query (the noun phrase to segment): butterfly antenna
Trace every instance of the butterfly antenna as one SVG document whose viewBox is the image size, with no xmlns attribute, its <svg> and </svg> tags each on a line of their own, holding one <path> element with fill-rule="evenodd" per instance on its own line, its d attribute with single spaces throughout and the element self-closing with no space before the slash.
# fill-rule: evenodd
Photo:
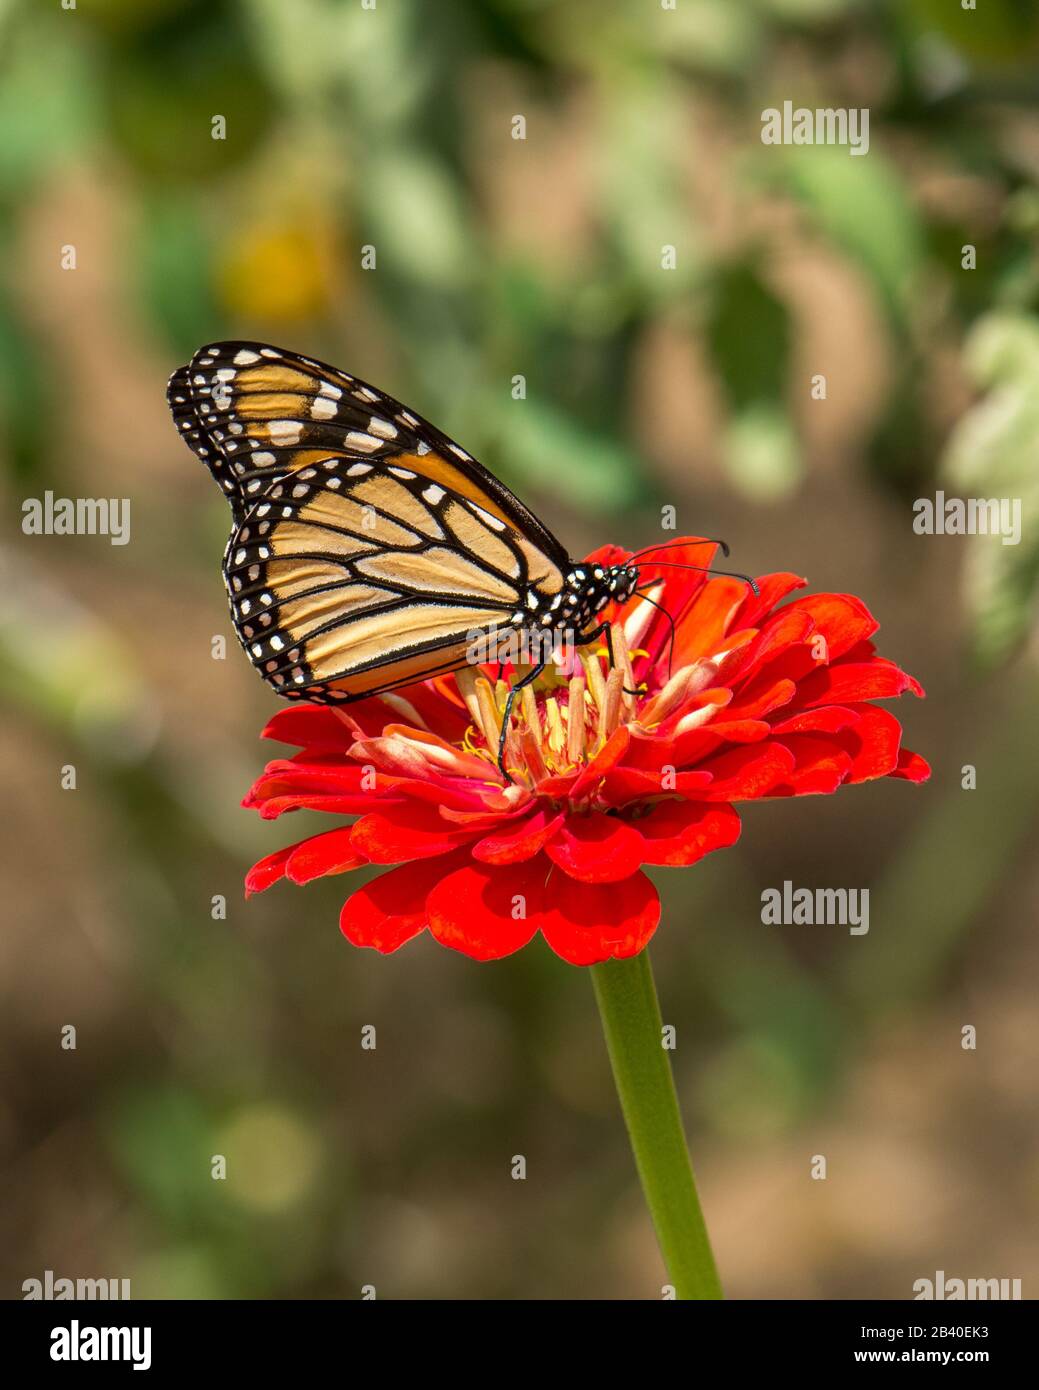
<svg viewBox="0 0 1039 1390">
<path fill-rule="evenodd" d="M 668 679 L 671 679 L 674 646 L 676 638 L 676 627 L 674 619 L 668 610 L 655 600 L 649 597 L 646 589 L 637 588 L 632 592 L 644 598 L 646 602 L 662 613 L 668 622 L 670 630 L 668 664 Z"/>
<path fill-rule="evenodd" d="M 719 538 L 705 538 L 697 541 L 683 540 L 649 546 L 633 554 L 630 559 L 634 560 L 654 550 L 664 550 L 694 545 L 709 544 L 716 545 L 727 559 L 730 553 L 730 548 L 727 542 Z"/>
<path fill-rule="evenodd" d="M 756 596 L 761 595 L 756 582 L 753 578 L 743 573 L 698 566 L 687 565 L 676 562 L 651 561 L 652 567 L 671 567 L 697 571 L 718 576 L 732 577 L 745 582 Z"/>
</svg>

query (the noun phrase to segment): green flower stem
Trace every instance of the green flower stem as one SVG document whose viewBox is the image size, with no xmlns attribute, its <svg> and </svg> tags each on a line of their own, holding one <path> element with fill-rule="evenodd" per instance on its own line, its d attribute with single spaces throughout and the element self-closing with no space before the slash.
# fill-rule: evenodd
<svg viewBox="0 0 1039 1390">
<path fill-rule="evenodd" d="M 612 1068 L 641 1183 L 669 1275 L 678 1298 L 690 1300 L 720 1300 L 723 1296 L 696 1188 L 668 1056 L 662 1044 L 662 1021 L 648 952 L 644 950 L 633 958 L 603 962 L 590 968 Z"/>
</svg>

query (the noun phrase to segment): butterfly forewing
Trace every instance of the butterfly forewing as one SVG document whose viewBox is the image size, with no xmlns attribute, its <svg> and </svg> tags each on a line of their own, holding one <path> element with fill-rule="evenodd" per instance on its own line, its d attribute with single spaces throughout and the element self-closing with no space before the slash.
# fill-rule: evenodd
<svg viewBox="0 0 1039 1390">
<path fill-rule="evenodd" d="M 479 505 L 505 527 L 516 529 L 559 568 L 566 564 L 566 553 L 558 541 L 511 492 L 456 443 L 398 401 L 366 383 L 312 358 L 258 343 L 226 342 L 198 350 L 190 364 L 174 373 L 167 388 L 170 406 L 183 438 L 206 463 L 230 499 L 238 521 L 273 481 L 333 457 L 370 462 L 394 462 Z"/>
<path fill-rule="evenodd" d="M 260 674 L 283 696 L 328 702 L 359 698 L 465 665 L 471 635 L 521 626 L 527 615 L 556 613 L 570 563 L 561 544 L 511 492 L 455 442 L 399 402 L 362 381 L 312 358 L 259 343 L 227 342 L 203 348 L 170 378 L 167 397 L 182 437 L 209 468 L 231 502 L 235 522 L 225 555 L 224 573 L 238 637 Z"/>
</svg>

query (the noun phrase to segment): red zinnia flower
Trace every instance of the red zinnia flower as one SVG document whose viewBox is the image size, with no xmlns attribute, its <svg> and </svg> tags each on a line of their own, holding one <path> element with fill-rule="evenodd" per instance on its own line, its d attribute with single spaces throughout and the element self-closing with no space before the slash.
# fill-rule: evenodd
<svg viewBox="0 0 1039 1390">
<path fill-rule="evenodd" d="M 503 957 L 525 945 L 539 929 L 556 954 L 581 966 L 641 951 L 658 925 L 660 900 L 642 865 L 685 866 L 735 842 L 741 830 L 735 802 L 837 791 L 840 786 L 888 776 L 921 783 L 930 772 L 922 757 L 901 749 L 899 721 L 869 701 L 923 690 L 910 676 L 874 652 L 876 622 L 859 598 L 823 593 L 775 606 L 805 582 L 786 572 L 764 576 L 755 595 L 743 581 L 639 562 L 643 582 L 674 619 L 674 643 L 667 617 L 639 596 L 606 615 L 614 625 L 616 668 L 609 671 L 604 652 L 583 651 L 570 674 L 547 673 L 518 700 L 505 758 L 515 782 L 505 783 L 495 761 L 506 683 L 494 680 L 493 668 L 471 668 L 338 709 L 302 704 L 276 714 L 263 734 L 303 751 L 270 763 L 242 803 L 269 819 L 302 807 L 361 818 L 278 851 L 257 863 L 246 877 L 247 892 L 262 891 L 284 876 L 297 884 L 370 865 L 399 865 L 353 892 L 342 908 L 341 929 L 351 942 L 389 953 L 428 927 L 438 941 L 481 961 Z M 589 557 L 590 564 L 625 564 L 629 552 L 607 546 Z M 704 563 L 704 545 L 670 551 L 668 560 Z"/>
</svg>

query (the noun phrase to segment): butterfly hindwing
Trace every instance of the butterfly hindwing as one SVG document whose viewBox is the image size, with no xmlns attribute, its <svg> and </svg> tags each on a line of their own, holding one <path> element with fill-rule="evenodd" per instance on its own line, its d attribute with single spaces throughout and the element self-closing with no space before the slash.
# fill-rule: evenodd
<svg viewBox="0 0 1039 1390">
<path fill-rule="evenodd" d="M 469 497 L 409 466 L 411 456 L 355 460 L 335 457 L 308 464 L 271 484 L 231 535 L 223 568 L 238 637 L 260 674 L 282 695 L 329 702 L 356 698 L 462 665 L 473 634 L 513 625 L 535 591 L 539 604 L 550 604 L 565 583 L 562 569 L 521 531 Z"/>
</svg>

